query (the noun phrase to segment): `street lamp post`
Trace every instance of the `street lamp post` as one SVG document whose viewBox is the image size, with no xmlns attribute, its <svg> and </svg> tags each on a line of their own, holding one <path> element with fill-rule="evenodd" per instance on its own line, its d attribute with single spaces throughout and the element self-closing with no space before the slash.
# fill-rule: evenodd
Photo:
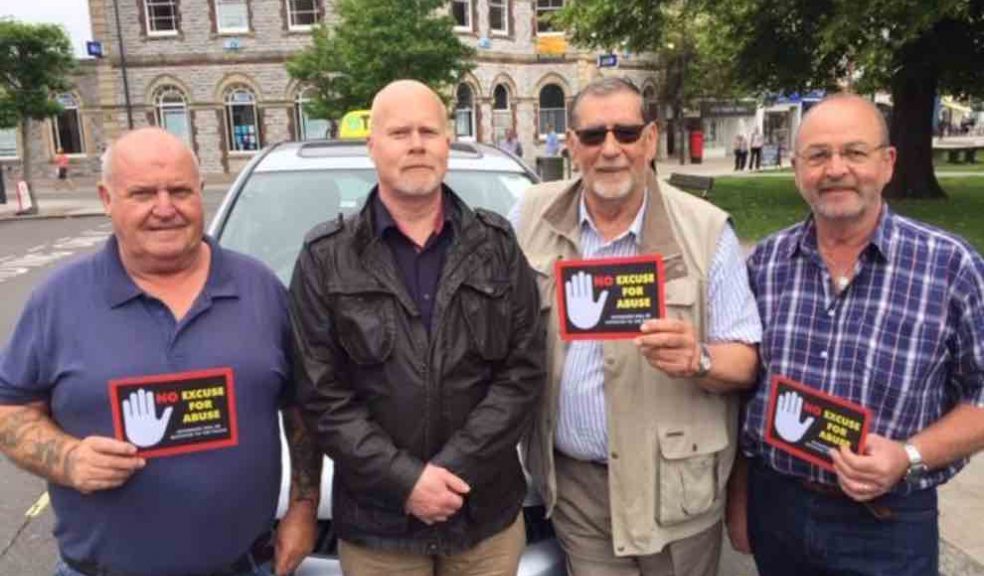
<svg viewBox="0 0 984 576">
<path fill-rule="evenodd" d="M 113 6 L 114 10 L 118 44 L 120 57 L 120 61 L 124 90 L 125 109 L 127 116 L 128 129 L 132 130 L 134 126 L 128 81 L 128 75 L 125 52 L 119 9 L 118 4 L 119 0 L 113 0 Z"/>
</svg>

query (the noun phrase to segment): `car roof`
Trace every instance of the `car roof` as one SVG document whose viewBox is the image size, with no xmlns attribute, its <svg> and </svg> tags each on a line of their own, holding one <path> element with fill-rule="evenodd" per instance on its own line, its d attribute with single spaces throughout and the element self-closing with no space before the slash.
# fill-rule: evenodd
<svg viewBox="0 0 984 576">
<path fill-rule="evenodd" d="M 254 167 L 254 172 L 272 172 L 335 169 L 375 169 L 368 154 L 365 140 L 314 140 L 302 142 L 285 142 L 270 149 Z M 449 169 L 456 171 L 487 171 L 524 173 L 529 171 L 514 157 L 494 147 L 478 143 L 454 142 L 450 146 Z"/>
</svg>

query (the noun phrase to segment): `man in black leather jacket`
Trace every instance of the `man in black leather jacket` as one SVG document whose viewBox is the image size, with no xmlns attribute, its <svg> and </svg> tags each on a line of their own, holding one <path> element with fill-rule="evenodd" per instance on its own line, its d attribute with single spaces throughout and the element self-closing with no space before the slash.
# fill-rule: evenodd
<svg viewBox="0 0 984 576">
<path fill-rule="evenodd" d="M 308 235 L 297 263 L 290 291 L 299 394 L 312 429 L 335 464 L 332 503 L 342 569 L 349 574 L 498 574 L 515 574 L 525 541 L 521 509 L 527 487 L 515 447 L 530 425 L 544 384 L 544 339 L 535 280 L 507 221 L 497 214 L 468 208 L 443 182 L 449 150 L 445 108 L 435 93 L 416 81 L 396 81 L 378 93 L 373 103 L 369 152 L 377 168 L 378 184 L 358 215 L 321 224 Z"/>
</svg>

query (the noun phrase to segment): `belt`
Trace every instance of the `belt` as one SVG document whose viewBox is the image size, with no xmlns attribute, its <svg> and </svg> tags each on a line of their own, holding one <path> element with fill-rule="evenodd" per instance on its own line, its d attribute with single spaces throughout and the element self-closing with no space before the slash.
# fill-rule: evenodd
<svg viewBox="0 0 984 576">
<path fill-rule="evenodd" d="M 844 498 L 852 502 L 856 502 L 866 508 L 869 513 L 878 520 L 890 520 L 893 516 L 893 511 L 889 506 L 872 501 L 858 502 L 852 499 L 837 486 L 820 483 L 804 479 L 800 479 L 799 484 L 808 491 L 818 494 L 830 497 Z"/>
<path fill-rule="evenodd" d="M 254 566 L 263 564 L 273 559 L 274 551 L 272 533 L 267 531 L 255 540 L 248 551 L 226 567 L 211 572 L 184 576 L 234 576 L 254 570 Z M 89 560 L 74 560 L 62 555 L 62 560 L 73 570 L 87 576 L 129 576 L 123 572 L 116 571 Z"/>
</svg>

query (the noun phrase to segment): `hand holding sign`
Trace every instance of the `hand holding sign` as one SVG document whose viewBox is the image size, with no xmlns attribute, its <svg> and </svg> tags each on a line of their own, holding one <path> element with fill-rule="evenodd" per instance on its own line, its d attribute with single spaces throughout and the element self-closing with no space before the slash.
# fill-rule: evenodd
<svg viewBox="0 0 984 576">
<path fill-rule="evenodd" d="M 174 407 L 167 407 L 159 419 L 156 413 L 156 403 L 153 393 L 142 388 L 129 394 L 129 399 L 124 399 L 122 403 L 123 409 L 123 420 L 127 438 L 136 446 L 143 448 L 155 445 L 160 442 L 164 435 Z"/>
<path fill-rule="evenodd" d="M 572 324 L 579 329 L 586 330 L 596 326 L 600 318 L 609 294 L 608 290 L 603 290 L 596 301 L 593 294 L 592 275 L 582 271 L 576 273 L 573 277 L 565 282 L 565 288 L 568 316 Z"/>
<path fill-rule="evenodd" d="M 812 416 L 803 421 L 800 420 L 803 402 L 802 397 L 795 392 L 789 391 L 780 395 L 778 399 L 775 420 L 776 431 L 782 438 L 788 442 L 794 443 L 800 440 L 815 421 Z"/>
</svg>

